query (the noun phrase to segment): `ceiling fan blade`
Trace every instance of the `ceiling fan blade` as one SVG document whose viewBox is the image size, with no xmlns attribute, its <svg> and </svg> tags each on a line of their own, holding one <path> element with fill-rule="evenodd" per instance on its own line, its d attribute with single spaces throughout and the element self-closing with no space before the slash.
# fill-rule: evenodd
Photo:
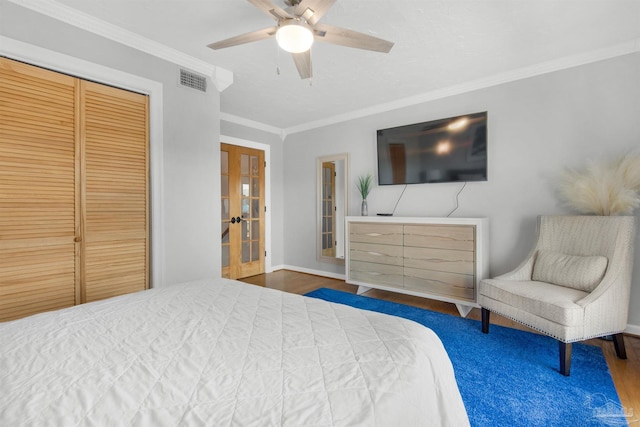
<svg viewBox="0 0 640 427">
<path fill-rule="evenodd" d="M 358 32 L 334 26 L 322 24 L 316 24 L 314 27 L 315 36 L 316 40 L 327 42 L 348 47 L 388 53 L 395 43 L 389 41 Z"/>
<path fill-rule="evenodd" d="M 301 53 L 292 53 L 292 56 L 301 78 L 302 79 L 306 79 L 312 77 L 312 73 L 311 54 L 310 55 L 311 50 L 310 49 L 306 51 Z"/>
<path fill-rule="evenodd" d="M 298 16 L 304 17 L 310 25 L 315 25 L 330 8 L 332 7 L 336 0 L 303 0 L 294 7 L 294 13 Z"/>
<path fill-rule="evenodd" d="M 208 45 L 209 48 L 216 50 L 234 46 L 247 43 L 261 40 L 266 39 L 272 37 L 276 33 L 277 27 L 271 27 L 252 32 L 247 33 L 229 38 L 224 40 L 213 43 Z"/>
<path fill-rule="evenodd" d="M 289 18 L 294 18 L 288 13 L 279 7 L 275 5 L 269 0 L 247 0 L 252 4 L 269 16 L 278 20 Z"/>
</svg>

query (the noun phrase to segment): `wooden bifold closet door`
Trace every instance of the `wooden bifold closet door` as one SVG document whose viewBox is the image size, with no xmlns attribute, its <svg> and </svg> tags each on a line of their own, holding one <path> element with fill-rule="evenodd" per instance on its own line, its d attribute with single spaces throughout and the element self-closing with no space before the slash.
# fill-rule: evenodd
<svg viewBox="0 0 640 427">
<path fill-rule="evenodd" d="M 146 96 L 90 82 L 0 57 L 0 322 L 36 313 L 144 289 L 149 286 L 148 147 L 148 101 Z"/>
<path fill-rule="evenodd" d="M 148 288 L 149 229 L 148 212 L 148 98 L 142 95 L 90 82 L 82 82 L 81 106 L 81 117 L 84 124 L 83 152 L 84 178 L 82 182 L 82 233 L 81 258 L 84 259 L 81 282 L 84 302 L 92 301 Z"/>
</svg>

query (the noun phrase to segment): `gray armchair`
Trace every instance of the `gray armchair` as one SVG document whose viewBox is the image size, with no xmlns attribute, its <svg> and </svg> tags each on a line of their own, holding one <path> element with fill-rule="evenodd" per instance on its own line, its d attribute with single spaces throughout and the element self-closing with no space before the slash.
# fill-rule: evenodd
<svg viewBox="0 0 640 427">
<path fill-rule="evenodd" d="M 489 333 L 490 312 L 495 312 L 557 339 L 560 351 L 560 372 L 567 377 L 570 373 L 571 343 L 596 337 L 613 336 L 616 353 L 619 358 L 626 359 L 626 354 L 622 332 L 626 328 L 628 311 L 633 259 L 635 218 L 630 216 L 541 216 L 538 220 L 538 238 L 535 246 L 525 261 L 513 271 L 495 278 L 482 280 L 479 285 L 478 302 L 482 309 L 482 332 Z"/>
</svg>

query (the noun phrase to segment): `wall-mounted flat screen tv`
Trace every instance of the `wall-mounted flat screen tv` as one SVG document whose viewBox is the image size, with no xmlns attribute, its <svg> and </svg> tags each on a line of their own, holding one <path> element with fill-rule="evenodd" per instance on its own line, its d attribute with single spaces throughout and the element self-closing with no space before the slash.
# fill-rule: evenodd
<svg viewBox="0 0 640 427">
<path fill-rule="evenodd" d="M 378 183 L 382 185 L 478 181 L 487 181 L 487 112 L 471 114 L 379 130 L 377 132 Z"/>
</svg>

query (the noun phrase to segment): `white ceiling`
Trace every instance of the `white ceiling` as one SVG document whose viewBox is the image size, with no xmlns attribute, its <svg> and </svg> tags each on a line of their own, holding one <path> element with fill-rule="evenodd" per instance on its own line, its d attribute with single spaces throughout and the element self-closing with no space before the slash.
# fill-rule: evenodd
<svg viewBox="0 0 640 427">
<path fill-rule="evenodd" d="M 206 48 L 207 44 L 239 34 L 272 26 L 276 23 L 248 2 L 241 0 L 58 0 L 59 2 L 234 73 L 234 83 L 221 93 L 221 109 L 224 113 L 282 129 L 292 129 L 369 108 L 500 75 L 551 61 L 557 61 L 625 44 L 640 50 L 640 0 L 340 0 L 326 13 L 321 22 L 354 30 L 392 41 L 396 44 L 388 55 L 321 43 L 314 43 L 312 54 L 314 76 L 311 83 L 300 79 L 292 60 L 285 52 L 278 50 L 275 40 L 271 39 L 217 51 Z M 280 7 L 285 7 L 283 0 L 272 0 Z M 275 72 L 279 64 L 280 76 Z"/>
</svg>

